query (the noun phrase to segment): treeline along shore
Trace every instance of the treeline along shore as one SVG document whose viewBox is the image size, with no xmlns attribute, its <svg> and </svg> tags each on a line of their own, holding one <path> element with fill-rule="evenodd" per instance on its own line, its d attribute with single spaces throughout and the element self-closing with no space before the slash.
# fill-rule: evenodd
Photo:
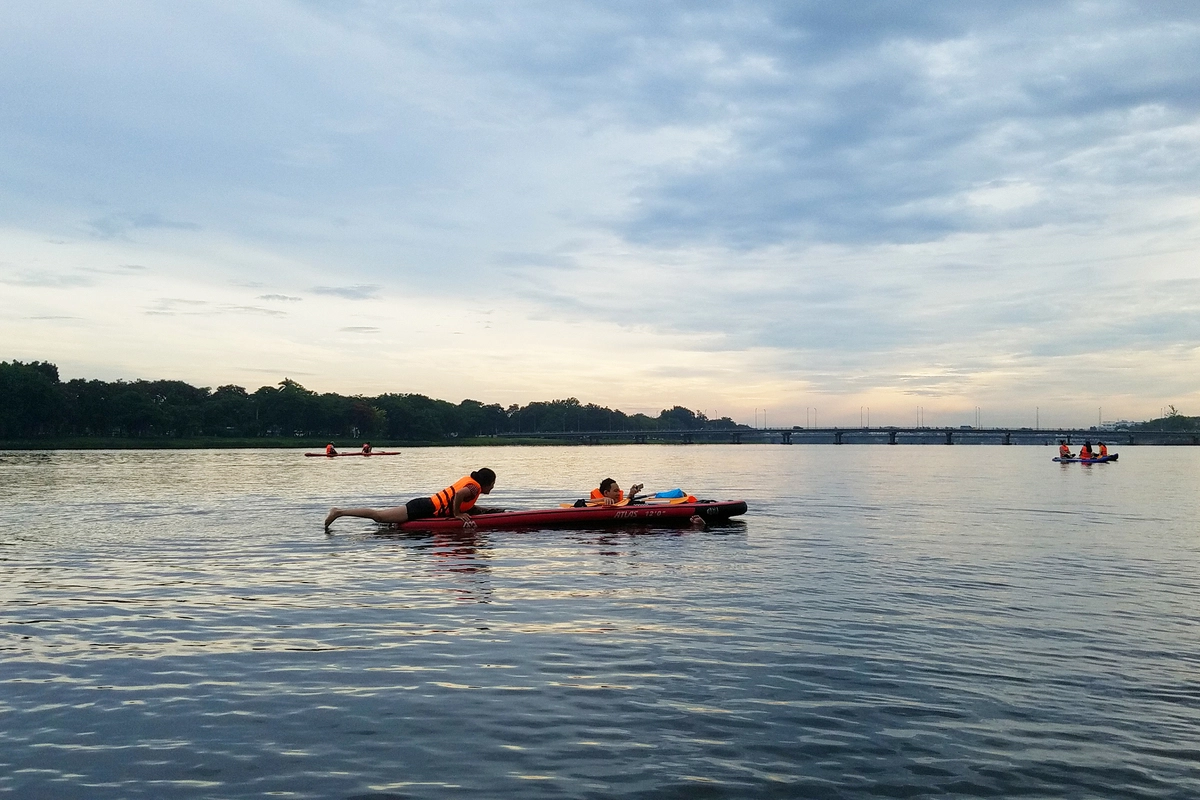
<svg viewBox="0 0 1200 800">
<path fill-rule="evenodd" d="M 572 398 L 506 406 L 467 399 L 457 404 L 411 393 L 389 393 L 371 397 L 314 392 L 289 379 L 251 392 L 241 386 L 196 387 L 182 381 L 162 380 L 107 381 L 78 379 L 61 382 L 55 363 L 0 361 L 0 443 L 17 447 L 126 446 L 146 447 L 293 446 L 327 440 L 369 440 L 376 444 L 460 444 L 481 437 L 524 432 L 702 430 L 747 428 L 726 417 L 715 419 L 679 406 L 664 410 L 656 417 L 622 412 Z"/>
</svg>

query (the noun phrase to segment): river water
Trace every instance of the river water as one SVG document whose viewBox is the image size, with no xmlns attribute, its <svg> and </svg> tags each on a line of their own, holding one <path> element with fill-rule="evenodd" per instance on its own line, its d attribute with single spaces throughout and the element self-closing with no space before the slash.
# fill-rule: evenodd
<svg viewBox="0 0 1200 800">
<path fill-rule="evenodd" d="M 1200 791 L 1200 448 L 1127 448 L 1116 465 L 1057 465 L 1046 447 L 633 446 L 432 448 L 376 459 L 306 459 L 297 451 L 0 452 L 0 792 L 23 798 L 135 798 L 782 797 L 1057 797 L 1196 798 Z M 481 465 L 500 475 L 489 504 L 524 509 L 575 499 L 605 478 L 750 503 L 743 521 L 715 530 L 526 531 L 444 536 L 381 534 L 369 521 L 342 519 L 327 536 L 320 523 L 330 504 L 392 505 L 433 491 Z"/>
</svg>

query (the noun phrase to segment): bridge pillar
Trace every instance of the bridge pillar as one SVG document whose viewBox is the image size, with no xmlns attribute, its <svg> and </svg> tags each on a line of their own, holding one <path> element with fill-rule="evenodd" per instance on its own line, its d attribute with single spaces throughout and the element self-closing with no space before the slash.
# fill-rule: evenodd
<svg viewBox="0 0 1200 800">
<path fill-rule="evenodd" d="M 786 431 L 782 433 L 782 439 L 783 439 L 782 443 L 788 445 L 792 444 L 791 437 L 791 431 Z"/>
<path fill-rule="evenodd" d="M 1011 432 L 1006 432 L 1004 438 L 1003 445 L 1012 445 L 1011 438 Z"/>
<path fill-rule="evenodd" d="M 897 444 L 897 431 L 889 431 L 889 444 L 893 445 Z"/>
<path fill-rule="evenodd" d="M 736 432 L 731 434 L 731 443 L 736 444 L 742 444 L 741 438 L 741 434 Z"/>
<path fill-rule="evenodd" d="M 953 445 L 953 435 L 952 431 L 946 430 L 946 445 Z"/>
<path fill-rule="evenodd" d="M 842 444 L 842 431 L 835 431 L 835 444 L 840 445 Z"/>
</svg>

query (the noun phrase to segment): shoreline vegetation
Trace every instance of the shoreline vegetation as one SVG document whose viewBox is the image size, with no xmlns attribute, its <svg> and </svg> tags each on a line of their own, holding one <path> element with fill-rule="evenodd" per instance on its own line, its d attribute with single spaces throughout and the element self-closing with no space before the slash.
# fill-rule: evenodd
<svg viewBox="0 0 1200 800">
<path fill-rule="evenodd" d="M 322 448 L 330 441 L 344 451 L 355 450 L 365 440 L 376 448 L 453 446 L 572 445 L 577 441 L 543 438 L 538 434 L 593 433 L 591 443 L 630 443 L 629 433 L 646 434 L 641 440 L 678 441 L 654 436 L 659 432 L 695 431 L 698 440 L 718 440 L 702 434 L 753 432 L 758 430 L 725 417 L 714 419 L 680 406 L 662 410 L 657 417 L 622 412 L 571 398 L 504 407 L 468 399 L 456 404 L 415 394 L 389 393 L 372 397 L 316 393 L 287 378 L 274 386 L 263 386 L 252 393 L 240 386 L 196 387 L 181 381 L 106 381 L 78 379 L 61 382 L 56 365 L 48 362 L 0 362 L 0 450 L 106 449 L 245 449 Z M 1187 417 L 1171 406 L 1165 417 L 1121 427 L 1125 432 L 1200 433 L 1200 417 Z M 622 436 L 604 437 L 604 431 Z"/>
<path fill-rule="evenodd" d="M 0 439 L 0 451 L 41 450 L 106 450 L 179 449 L 303 449 L 313 452 L 322 451 L 329 438 L 244 437 L 199 437 L 88 437 Z M 500 446 L 550 446 L 575 445 L 573 441 L 541 438 L 503 437 L 467 437 L 432 442 L 380 440 L 371 440 L 374 451 L 394 449 L 394 448 Z M 335 443 L 342 453 L 356 453 L 360 443 L 347 439 L 344 444 Z"/>
<path fill-rule="evenodd" d="M 635 432 L 650 435 L 659 430 L 681 431 L 752 430 L 728 418 L 710 419 L 704 414 L 678 406 L 662 410 L 657 417 L 626 413 L 571 398 L 505 406 L 466 399 L 457 404 L 412 393 L 386 393 L 374 397 L 314 392 L 287 378 L 273 386 L 263 386 L 251 393 L 241 386 L 199 387 L 173 380 L 106 381 L 77 379 L 61 382 L 55 363 L 0 361 L 0 447 L 14 449 L 267 448 L 323 447 L 330 440 L 344 449 L 368 440 L 377 448 L 404 446 L 562 444 L 519 435 L 555 432 L 590 431 Z"/>
</svg>

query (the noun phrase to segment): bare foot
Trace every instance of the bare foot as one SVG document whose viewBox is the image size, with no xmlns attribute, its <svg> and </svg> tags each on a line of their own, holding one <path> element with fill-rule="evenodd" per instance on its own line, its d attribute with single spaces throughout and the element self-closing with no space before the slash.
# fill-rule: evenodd
<svg viewBox="0 0 1200 800">
<path fill-rule="evenodd" d="M 342 516 L 341 509 L 333 507 L 325 519 L 324 524 L 325 529 L 328 530 L 332 522 Z"/>
</svg>

